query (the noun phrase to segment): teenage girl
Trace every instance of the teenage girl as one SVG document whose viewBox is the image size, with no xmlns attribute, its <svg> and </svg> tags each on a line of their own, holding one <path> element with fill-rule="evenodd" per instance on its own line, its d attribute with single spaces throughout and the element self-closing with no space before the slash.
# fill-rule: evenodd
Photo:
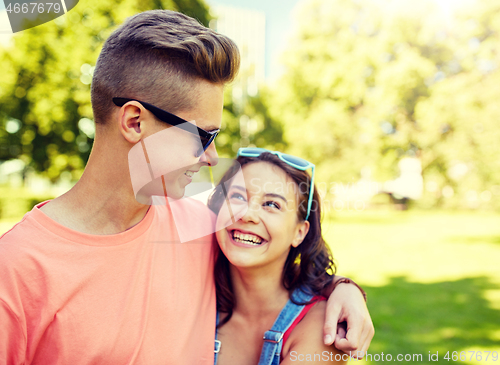
<svg viewBox="0 0 500 365">
<path fill-rule="evenodd" d="M 314 165 L 301 158 L 259 148 L 245 148 L 238 151 L 237 164 L 225 175 L 210 199 L 209 206 L 218 214 L 217 225 L 222 228 L 216 233 L 221 251 L 215 263 L 215 275 L 217 290 L 218 321 L 215 347 L 216 353 L 215 361 L 217 365 L 253 365 L 346 363 L 347 356 L 336 349 L 323 343 L 323 327 L 326 304 L 325 298 L 321 296 L 323 289 L 332 283 L 335 269 L 331 253 L 321 234 L 319 195 L 314 188 Z M 242 174 L 234 174 L 241 164 Z M 234 219 L 241 212 L 239 220 Z M 307 172 L 311 168 L 311 178 Z"/>
</svg>

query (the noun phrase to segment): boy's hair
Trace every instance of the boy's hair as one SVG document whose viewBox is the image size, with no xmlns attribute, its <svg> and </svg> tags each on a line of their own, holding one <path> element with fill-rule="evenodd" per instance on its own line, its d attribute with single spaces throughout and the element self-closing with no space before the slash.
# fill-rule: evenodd
<svg viewBox="0 0 500 365">
<path fill-rule="evenodd" d="M 142 100 L 173 113 L 182 110 L 189 110 L 194 106 L 197 95 L 193 91 L 198 81 L 203 80 L 219 84 L 224 84 L 233 80 L 239 68 L 240 56 L 236 44 L 230 39 L 202 25 L 194 19 L 178 12 L 163 10 L 153 10 L 141 13 L 129 18 L 107 39 L 99 56 L 94 72 L 91 90 L 91 98 L 95 122 L 99 124 L 105 123 L 114 108 L 112 97 L 124 97 Z"/>
</svg>

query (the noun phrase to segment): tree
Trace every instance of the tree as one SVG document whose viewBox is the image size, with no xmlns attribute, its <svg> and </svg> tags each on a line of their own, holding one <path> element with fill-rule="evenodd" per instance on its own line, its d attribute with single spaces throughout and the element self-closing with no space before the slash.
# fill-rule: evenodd
<svg viewBox="0 0 500 365">
<path fill-rule="evenodd" d="M 255 146 L 263 148 L 282 150 L 286 147 L 283 138 L 283 127 L 278 121 L 274 119 L 269 110 L 270 92 L 265 86 L 261 86 L 257 95 L 251 96 L 245 96 L 243 101 L 233 95 L 233 87 L 226 88 L 224 95 L 224 108 L 222 121 L 221 132 L 216 141 L 218 153 L 223 156 L 233 158 L 240 147 Z"/>
<path fill-rule="evenodd" d="M 141 11 L 158 8 L 178 10 L 196 18 L 207 26 L 209 21 L 208 8 L 203 0 L 150 0 L 146 1 L 130 0 L 121 1 L 118 6 L 115 0 L 91 0 L 80 3 L 64 16 L 16 35 L 13 46 L 0 51 L 0 64 L 4 73 L 0 82 L 0 161 L 19 157 L 29 166 L 55 180 L 65 171 L 72 172 L 72 179 L 78 179 L 88 158 L 93 140 L 93 130 L 92 113 L 90 102 L 90 84 L 94 65 L 104 40 L 109 36 L 111 32 L 129 16 Z"/>
<path fill-rule="evenodd" d="M 500 74 L 500 58 L 499 53 L 500 35 L 500 6 L 494 2 L 484 1 L 477 4 L 475 8 L 460 15 L 457 20 L 459 30 L 445 39 L 450 48 L 454 50 L 453 56 L 440 81 L 430 86 L 430 97 L 418 104 L 417 115 L 421 131 L 418 142 L 423 151 L 422 158 L 428 180 L 446 188 L 449 195 L 455 195 L 460 199 L 454 204 L 475 207 L 489 202 L 500 208 L 500 158 L 500 131 L 498 127 L 500 112 L 498 107 Z M 438 193 L 435 200 L 442 200 Z"/>
<path fill-rule="evenodd" d="M 427 204 L 436 205 L 442 202 L 441 190 L 452 183 L 455 166 L 463 160 L 468 164 L 467 179 L 470 183 L 458 201 L 473 187 L 479 192 L 500 182 L 498 175 L 498 162 L 487 163 L 500 149 L 494 124 L 498 117 L 498 108 L 495 102 L 500 96 L 498 85 L 500 8 L 494 1 L 477 1 L 474 10 L 447 20 L 438 12 L 437 3 L 432 1 L 408 2 L 361 0 L 310 0 L 299 11 L 297 34 L 283 58 L 287 68 L 281 83 L 272 91 L 271 116 L 283 125 L 285 143 L 289 146 L 289 152 L 308 158 L 318 166 L 318 177 L 324 181 L 349 182 L 360 179 L 363 171 L 370 171 L 373 179 L 383 181 L 397 177 L 398 161 L 405 156 L 418 156 L 422 161 L 424 178 L 435 179 L 438 193 L 432 196 Z"/>
</svg>

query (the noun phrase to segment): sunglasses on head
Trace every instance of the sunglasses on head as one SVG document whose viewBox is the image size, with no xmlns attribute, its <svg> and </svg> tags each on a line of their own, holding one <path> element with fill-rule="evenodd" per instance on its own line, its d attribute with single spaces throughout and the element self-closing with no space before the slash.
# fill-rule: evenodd
<svg viewBox="0 0 500 365">
<path fill-rule="evenodd" d="M 307 213 L 305 220 L 309 219 L 312 203 L 314 189 L 314 185 L 315 165 L 311 163 L 304 159 L 294 156 L 282 153 L 278 151 L 273 151 L 262 148 L 246 147 L 248 148 L 241 148 L 238 150 L 237 157 L 259 157 L 263 153 L 270 153 L 277 156 L 281 160 L 291 166 L 297 169 L 297 170 L 304 171 L 310 168 L 312 169 L 310 187 L 308 200 Z"/>
<path fill-rule="evenodd" d="M 120 107 L 131 101 L 136 101 L 142 105 L 160 120 L 166 123 L 184 130 L 191 133 L 199 136 L 202 147 L 197 151 L 196 156 L 197 157 L 201 156 L 214 140 L 221 130 L 219 129 L 209 132 L 196 126 L 196 131 L 191 126 L 185 125 L 189 122 L 175 115 L 157 107 L 151 104 L 134 99 L 126 98 L 116 97 L 112 99 L 114 104 Z"/>
</svg>

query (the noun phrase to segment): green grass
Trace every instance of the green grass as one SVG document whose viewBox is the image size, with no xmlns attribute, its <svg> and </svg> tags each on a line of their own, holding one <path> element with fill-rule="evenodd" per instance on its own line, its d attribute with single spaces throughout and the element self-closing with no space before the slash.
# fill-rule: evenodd
<svg viewBox="0 0 500 365">
<path fill-rule="evenodd" d="M 394 363 L 396 354 L 423 354 L 421 364 L 451 363 L 443 358 L 447 351 L 473 351 L 498 351 L 500 357 L 500 215 L 491 213 L 477 213 L 370 211 L 366 212 L 337 214 L 324 219 L 325 237 L 330 244 L 338 265 L 338 273 L 351 277 L 362 284 L 368 295 L 368 304 L 376 330 L 369 353 L 376 354 L 392 354 Z M 467 352 L 464 364 L 500 364 L 500 358 L 496 361 L 484 361 L 471 360 L 472 352 Z M 439 352 L 439 362 L 428 361 L 429 351 L 433 354 Z M 388 361 L 367 361 L 367 363 L 380 363 Z"/>
<path fill-rule="evenodd" d="M 410 361 L 404 363 L 435 364 L 446 364 L 454 362 L 443 359 L 446 352 L 461 351 L 498 351 L 500 356 L 500 214 L 473 212 L 462 213 L 409 211 L 403 212 L 386 210 L 351 213 L 338 213 L 326 217 L 324 224 L 325 237 L 330 244 L 338 265 L 338 273 L 356 279 L 368 293 L 368 305 L 375 325 L 376 333 L 369 351 L 372 355 L 391 354 L 395 363 L 396 355 L 422 354 L 422 361 Z M 482 361 L 469 360 L 472 353 L 466 353 L 467 360 L 459 363 L 466 364 L 500 364 L 500 358 L 496 361 L 484 361 L 485 353 Z M 0 221 L 0 234 L 9 229 L 17 220 Z M 434 353 L 439 352 L 439 362 L 428 361 L 429 352 Z M 353 364 L 388 362 L 387 361 L 350 361 Z"/>
</svg>

